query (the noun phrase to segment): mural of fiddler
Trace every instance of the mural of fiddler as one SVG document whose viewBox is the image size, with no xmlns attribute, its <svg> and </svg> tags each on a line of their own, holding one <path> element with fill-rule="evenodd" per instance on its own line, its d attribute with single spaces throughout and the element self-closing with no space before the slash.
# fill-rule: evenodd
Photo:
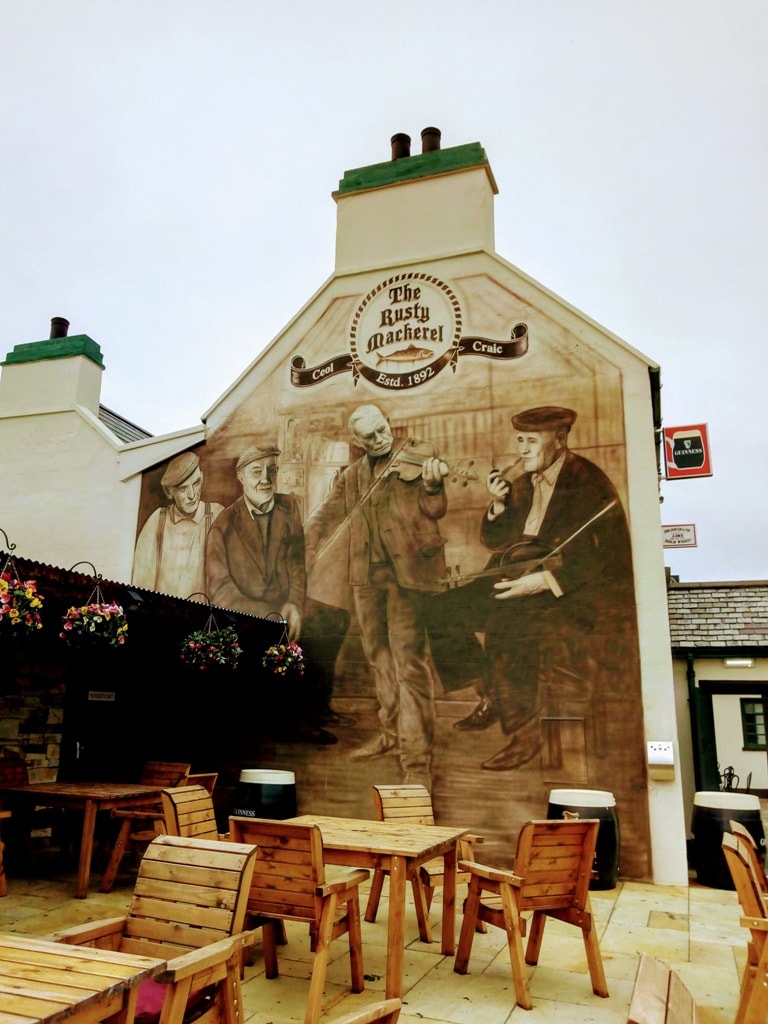
<svg viewBox="0 0 768 1024">
<path fill-rule="evenodd" d="M 203 588 L 215 604 L 261 615 L 278 612 L 307 654 L 307 694 L 285 705 L 289 715 L 305 709 L 299 733 L 277 729 L 270 757 L 316 768 L 306 780 L 308 806 L 320 813 L 330 788 L 336 796 L 325 812 L 369 816 L 371 783 L 419 782 L 431 789 L 436 807 L 486 833 L 490 844 L 510 845 L 526 817 L 545 817 L 549 785 L 610 789 L 620 806 L 624 871 L 637 877 L 648 876 L 648 812 L 634 797 L 645 781 L 642 710 L 632 555 L 627 517 L 628 477 L 621 368 L 517 292 L 484 275 L 444 279 L 416 272 L 378 280 L 371 273 L 361 291 L 322 298 L 310 327 L 282 338 L 246 374 L 197 453 L 205 478 L 203 495 L 219 509 L 207 534 Z M 159 466 L 144 482 L 137 549 L 156 513 Z M 163 578 L 170 594 L 188 584 Z M 257 479 L 249 490 L 244 459 Z"/>
</svg>

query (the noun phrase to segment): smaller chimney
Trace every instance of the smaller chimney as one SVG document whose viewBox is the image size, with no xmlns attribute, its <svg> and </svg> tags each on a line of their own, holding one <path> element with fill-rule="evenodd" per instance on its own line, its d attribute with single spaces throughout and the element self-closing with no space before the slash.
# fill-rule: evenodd
<svg viewBox="0 0 768 1024">
<path fill-rule="evenodd" d="M 70 322 L 66 319 L 62 317 L 54 317 L 51 319 L 50 338 L 51 339 L 66 337 L 68 333 L 68 327 L 70 326 Z"/>
<path fill-rule="evenodd" d="M 397 133 L 391 137 L 392 160 L 404 158 L 410 156 L 410 152 L 411 140 L 410 136 L 404 133 Z"/>
<path fill-rule="evenodd" d="M 422 146 L 422 153 L 437 151 L 441 149 L 441 132 L 439 128 L 429 126 L 424 128 L 421 132 Z"/>
</svg>

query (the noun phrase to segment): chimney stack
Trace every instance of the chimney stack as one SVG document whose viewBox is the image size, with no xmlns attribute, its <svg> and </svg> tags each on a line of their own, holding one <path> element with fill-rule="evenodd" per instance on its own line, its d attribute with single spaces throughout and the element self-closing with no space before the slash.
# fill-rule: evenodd
<svg viewBox="0 0 768 1024">
<path fill-rule="evenodd" d="M 392 160 L 404 158 L 410 156 L 410 152 L 411 140 L 410 136 L 404 133 L 397 133 L 391 137 L 391 142 Z"/>
<path fill-rule="evenodd" d="M 422 145 L 422 153 L 437 151 L 441 149 L 441 132 L 438 128 L 430 126 L 423 129 L 421 133 Z"/>
<path fill-rule="evenodd" d="M 51 319 L 50 338 L 51 339 L 67 337 L 70 322 L 66 319 L 62 317 L 54 317 Z"/>
</svg>

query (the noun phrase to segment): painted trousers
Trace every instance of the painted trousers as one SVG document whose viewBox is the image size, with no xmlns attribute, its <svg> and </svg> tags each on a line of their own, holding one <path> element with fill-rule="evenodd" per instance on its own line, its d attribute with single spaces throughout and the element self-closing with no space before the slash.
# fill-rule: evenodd
<svg viewBox="0 0 768 1024">
<path fill-rule="evenodd" d="M 379 707 L 378 713 L 383 732 L 397 738 L 401 768 L 405 772 L 429 772 L 435 728 L 434 672 L 428 652 L 424 618 L 425 594 L 400 587 L 390 565 L 371 566 L 368 584 L 353 588 L 355 610 L 358 619 L 364 651 L 373 673 Z"/>
</svg>

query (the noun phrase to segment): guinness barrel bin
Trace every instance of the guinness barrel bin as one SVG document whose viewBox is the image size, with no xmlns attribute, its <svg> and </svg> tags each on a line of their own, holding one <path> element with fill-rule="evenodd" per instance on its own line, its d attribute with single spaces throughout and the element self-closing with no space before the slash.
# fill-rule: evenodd
<svg viewBox="0 0 768 1024">
<path fill-rule="evenodd" d="M 614 796 L 611 792 L 599 790 L 580 790 L 556 789 L 550 791 L 547 815 L 548 819 L 560 819 L 565 817 L 564 811 L 576 815 L 580 818 L 590 818 L 600 820 L 593 868 L 598 875 L 590 881 L 590 890 L 603 890 L 615 888 L 617 883 L 620 846 L 620 834 Z"/>
<path fill-rule="evenodd" d="M 705 886 L 726 890 L 734 890 L 735 888 L 722 848 L 722 837 L 725 832 L 730 832 L 729 820 L 736 820 L 748 829 L 756 841 L 761 861 L 765 855 L 765 834 L 760 812 L 760 800 L 756 795 L 722 791 L 701 791 L 694 794 L 691 830 L 693 835 L 692 850 L 692 859 L 698 882 Z"/>
<path fill-rule="evenodd" d="M 294 773 L 290 771 L 263 769 L 248 769 L 240 771 L 239 782 L 234 794 L 233 815 L 240 816 L 283 820 L 295 816 L 297 812 L 295 777 Z"/>
</svg>

